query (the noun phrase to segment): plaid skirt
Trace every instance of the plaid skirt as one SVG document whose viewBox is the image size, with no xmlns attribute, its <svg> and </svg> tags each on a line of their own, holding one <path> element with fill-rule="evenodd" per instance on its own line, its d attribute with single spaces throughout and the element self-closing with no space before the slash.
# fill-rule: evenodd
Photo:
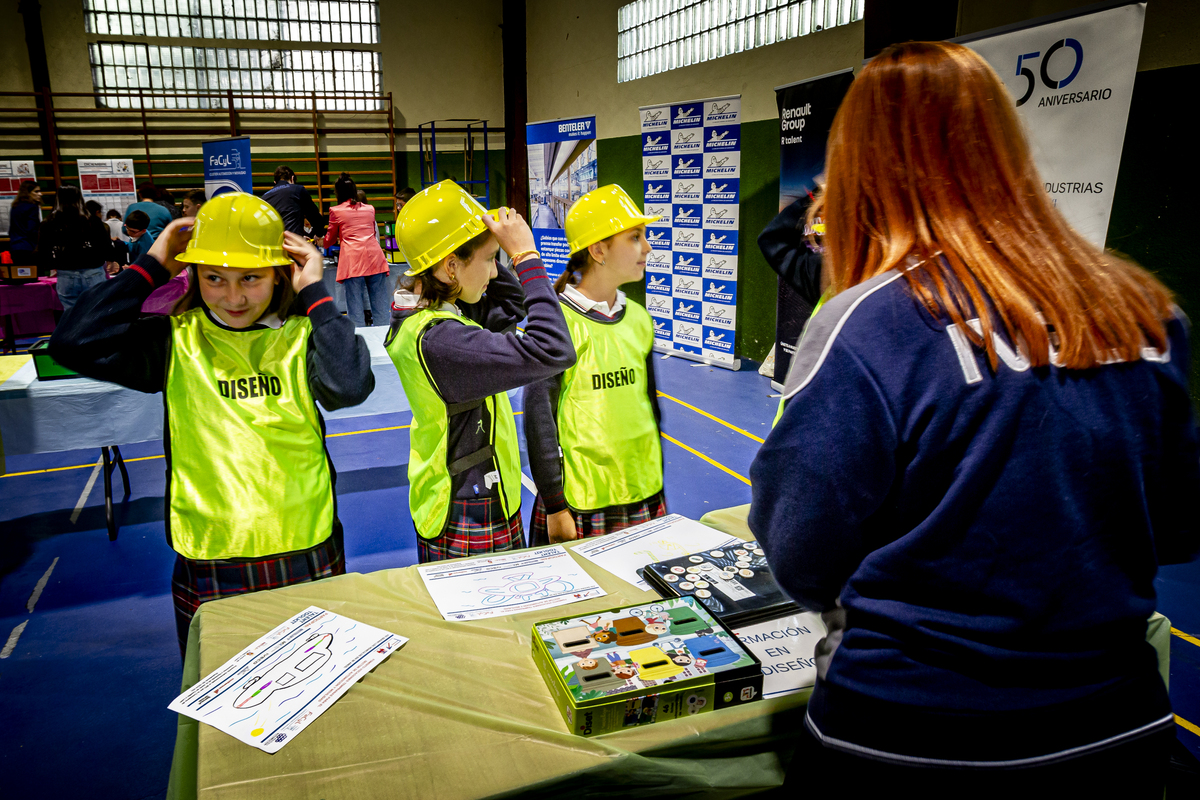
<svg viewBox="0 0 1200 800">
<path fill-rule="evenodd" d="M 664 491 L 660 492 L 646 499 L 629 504 L 610 507 L 590 512 L 571 511 L 575 521 L 577 534 L 580 539 L 600 536 L 619 531 L 667 515 Z M 531 546 L 540 546 L 549 544 L 546 512 L 540 493 L 535 500 L 531 521 Z"/>
<path fill-rule="evenodd" d="M 428 539 L 418 535 L 418 559 L 420 563 L 458 558 L 482 554 L 522 549 L 526 546 L 520 508 L 510 517 L 505 519 L 500 501 L 494 497 L 478 500 L 453 500 L 448 524 L 438 536 Z"/>
<path fill-rule="evenodd" d="M 252 560 L 193 560 L 177 555 L 172 578 L 172 591 L 180 649 L 185 655 L 190 621 L 203 602 L 252 592 L 314 581 L 318 579 L 346 574 L 342 526 L 335 522 L 333 533 L 323 543 L 304 551 Z"/>
</svg>

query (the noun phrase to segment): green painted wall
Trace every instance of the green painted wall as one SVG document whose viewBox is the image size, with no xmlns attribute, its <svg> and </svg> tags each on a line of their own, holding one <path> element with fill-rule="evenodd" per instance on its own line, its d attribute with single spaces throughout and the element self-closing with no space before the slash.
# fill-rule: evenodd
<svg viewBox="0 0 1200 800">
<path fill-rule="evenodd" d="M 779 157 L 778 120 L 772 119 L 742 124 L 741 177 L 741 193 L 736 354 L 741 357 L 761 361 L 774 343 L 776 314 L 777 277 L 765 262 L 756 244 L 758 234 L 778 212 L 779 192 Z M 641 146 L 640 135 L 601 140 L 597 142 L 598 180 L 601 185 L 617 182 L 640 204 L 643 198 Z M 644 304 L 644 284 L 625 286 L 629 296 Z"/>
</svg>

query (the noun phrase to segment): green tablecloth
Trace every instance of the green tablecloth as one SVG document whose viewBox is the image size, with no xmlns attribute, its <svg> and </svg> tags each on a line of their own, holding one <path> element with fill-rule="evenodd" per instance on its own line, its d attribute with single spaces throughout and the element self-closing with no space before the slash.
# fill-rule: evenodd
<svg viewBox="0 0 1200 800">
<path fill-rule="evenodd" d="M 357 685 L 275 756 L 256 750 L 215 729 L 181 716 L 168 796 L 175 798 L 388 798 L 563 797 L 586 790 L 589 797 L 679 796 L 742 797 L 782 783 L 794 736 L 801 730 L 807 692 L 588 739 L 569 733 L 530 656 L 530 628 L 535 621 L 653 600 L 657 595 L 639 589 L 576 557 L 608 593 L 605 598 L 499 619 L 452 623 L 442 620 L 414 567 L 353 575 L 203 604 L 191 627 L 183 684 L 189 687 L 273 627 L 312 604 L 409 638 L 409 642 Z"/>
<path fill-rule="evenodd" d="M 735 797 L 751 795 L 781 785 L 810 691 L 590 739 L 569 734 L 530 656 L 530 627 L 538 620 L 649 601 L 657 598 L 576 557 L 609 595 L 596 600 L 499 619 L 452 623 L 442 620 L 414 567 L 348 576 L 203 604 L 191 627 L 182 688 L 188 688 L 266 632 L 312 604 L 409 638 L 409 642 L 358 684 L 284 749 L 271 756 L 181 714 L 168 798 L 258 799 L 388 798 L 567 797 L 585 792 L 588 797 Z M 723 531 L 749 539 L 745 506 L 709 513 L 701 521 Z M 1170 623 L 1158 614 L 1149 620 L 1147 638 L 1155 646 L 1165 682 L 1168 668 Z"/>
</svg>

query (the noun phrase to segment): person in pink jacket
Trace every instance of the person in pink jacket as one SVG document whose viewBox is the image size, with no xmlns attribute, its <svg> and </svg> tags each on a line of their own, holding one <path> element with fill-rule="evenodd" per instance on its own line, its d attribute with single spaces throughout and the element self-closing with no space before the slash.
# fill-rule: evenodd
<svg viewBox="0 0 1200 800">
<path fill-rule="evenodd" d="M 389 325 L 392 288 L 389 278 L 389 268 L 379 243 L 374 208 L 368 204 L 359 202 L 357 187 L 348 174 L 343 172 L 334 186 L 338 204 L 330 209 L 329 222 L 323 245 L 327 248 L 340 243 L 337 273 L 337 281 L 344 286 L 348 316 L 356 327 L 365 327 L 364 294 L 368 297 L 373 326 Z"/>
</svg>

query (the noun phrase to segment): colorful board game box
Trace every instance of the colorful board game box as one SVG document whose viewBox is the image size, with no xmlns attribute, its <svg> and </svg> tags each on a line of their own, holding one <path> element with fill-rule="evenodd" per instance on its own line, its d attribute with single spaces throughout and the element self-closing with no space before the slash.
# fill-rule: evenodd
<svg viewBox="0 0 1200 800">
<path fill-rule="evenodd" d="M 648 565 L 643 572 L 644 579 L 663 597 L 693 597 L 722 622 L 732 629 L 796 613 L 801 610 L 780 588 L 773 577 L 762 549 L 756 541 L 749 541 L 717 550 L 705 551 Z"/>
<path fill-rule="evenodd" d="M 692 598 L 677 598 L 536 623 L 532 632 L 532 656 L 570 730 L 577 735 L 591 736 L 707 712 L 760 699 L 762 692 L 761 664 L 726 628 Z"/>
</svg>

